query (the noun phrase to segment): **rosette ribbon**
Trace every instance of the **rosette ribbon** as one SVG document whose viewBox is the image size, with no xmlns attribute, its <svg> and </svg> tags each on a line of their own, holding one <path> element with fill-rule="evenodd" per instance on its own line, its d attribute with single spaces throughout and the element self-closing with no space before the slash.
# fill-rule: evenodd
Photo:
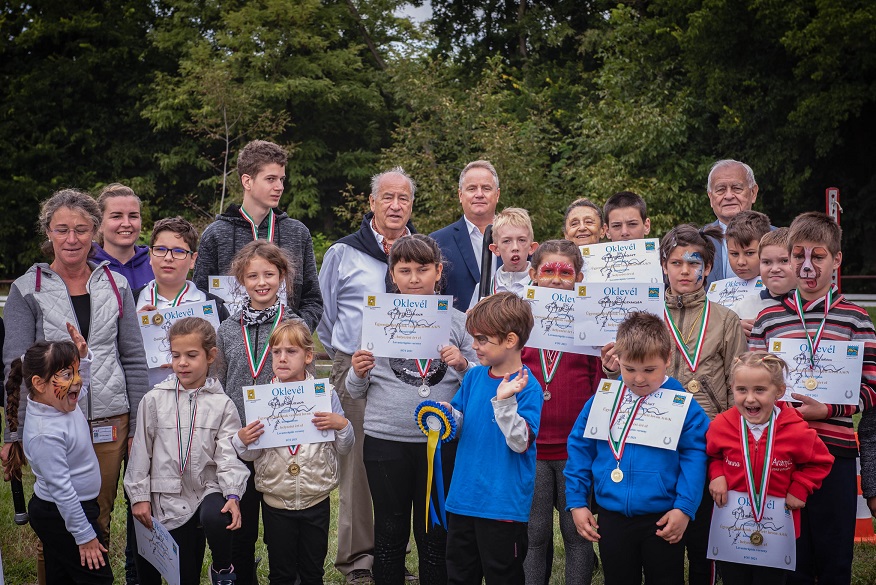
<svg viewBox="0 0 876 585">
<path fill-rule="evenodd" d="M 419 404 L 415 411 L 415 420 L 419 428 L 427 437 L 427 457 L 426 518 L 426 529 L 428 533 L 430 517 L 432 525 L 439 525 L 447 529 L 445 505 L 445 491 L 444 486 L 441 453 L 441 444 L 455 438 L 457 430 L 456 422 L 447 408 L 435 401 L 427 400 Z M 433 475 L 435 477 L 436 495 L 434 503 L 431 496 L 432 482 Z"/>
</svg>

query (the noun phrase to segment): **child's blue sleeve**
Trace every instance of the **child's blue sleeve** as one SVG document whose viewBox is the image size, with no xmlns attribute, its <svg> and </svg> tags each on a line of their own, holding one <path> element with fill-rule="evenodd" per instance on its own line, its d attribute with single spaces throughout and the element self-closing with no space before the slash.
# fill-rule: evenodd
<svg viewBox="0 0 876 585">
<path fill-rule="evenodd" d="M 589 506 L 588 500 L 593 481 L 592 465 L 596 457 L 597 441 L 584 437 L 586 427 L 593 400 L 592 396 L 584 406 L 575 423 L 567 441 L 568 460 L 565 467 L 564 474 L 566 481 L 566 510 Z"/>
<path fill-rule="evenodd" d="M 693 520 L 702 498 L 705 485 L 708 459 L 706 452 L 706 432 L 710 422 L 708 417 L 695 400 L 690 405 L 680 437 L 677 449 L 679 460 L 679 476 L 676 486 L 676 498 L 673 507 L 682 511 Z"/>
</svg>

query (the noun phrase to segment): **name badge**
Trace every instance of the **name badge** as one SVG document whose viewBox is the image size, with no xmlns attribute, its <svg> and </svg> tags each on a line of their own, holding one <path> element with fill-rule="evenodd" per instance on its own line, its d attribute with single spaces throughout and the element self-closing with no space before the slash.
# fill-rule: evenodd
<svg viewBox="0 0 876 585">
<path fill-rule="evenodd" d="M 92 440 L 93 444 L 98 444 L 102 443 L 115 442 L 117 439 L 117 426 L 100 426 L 92 428 Z"/>
</svg>

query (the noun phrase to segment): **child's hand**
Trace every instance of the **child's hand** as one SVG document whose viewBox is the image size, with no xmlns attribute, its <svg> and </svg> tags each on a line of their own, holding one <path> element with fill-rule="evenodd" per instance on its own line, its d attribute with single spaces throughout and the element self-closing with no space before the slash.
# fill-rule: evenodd
<svg viewBox="0 0 876 585">
<path fill-rule="evenodd" d="M 365 378 L 367 373 L 375 366 L 375 359 L 373 353 L 369 351 L 360 349 L 353 354 L 351 362 L 355 375 L 360 378 Z"/>
<path fill-rule="evenodd" d="M 601 348 L 600 352 L 602 364 L 605 370 L 611 372 L 617 372 L 619 369 L 619 362 L 614 349 L 615 343 L 610 341 Z"/>
<path fill-rule="evenodd" d="M 827 405 L 807 396 L 801 394 L 792 393 L 791 396 L 794 401 L 801 402 L 801 406 L 796 407 L 804 420 L 821 420 L 829 418 L 830 409 Z"/>
<path fill-rule="evenodd" d="M 715 503 L 720 507 L 724 507 L 727 502 L 728 484 L 725 476 L 719 476 L 712 480 L 709 485 L 709 491 Z"/>
<path fill-rule="evenodd" d="M 787 492 L 785 500 L 785 508 L 792 510 L 797 510 L 801 509 L 805 507 L 805 502 Z"/>
<path fill-rule="evenodd" d="M 140 308 L 137 312 L 143 312 L 154 311 L 158 309 L 155 305 L 147 304 Z"/>
<path fill-rule="evenodd" d="M 88 354 L 88 348 L 87 343 L 84 338 L 72 323 L 67 322 L 66 327 L 72 341 L 78 350 L 80 358 L 85 358 Z"/>
<path fill-rule="evenodd" d="M 439 402 L 437 403 L 443 406 L 451 413 L 453 412 L 453 408 L 451 404 L 448 402 Z"/>
<path fill-rule="evenodd" d="M 510 379 L 510 373 L 506 373 L 503 378 L 498 387 L 496 396 L 497 400 L 504 400 L 520 392 L 525 387 L 528 382 L 528 371 L 522 367 L 521 367 L 516 378 L 512 382 Z"/>
<path fill-rule="evenodd" d="M 583 507 L 581 508 L 576 508 L 571 511 L 573 520 L 578 533 L 587 540 L 593 542 L 598 542 L 601 536 L 597 533 L 598 527 L 595 518 L 589 508 Z"/>
<path fill-rule="evenodd" d="M 680 542 L 688 524 L 690 519 L 685 513 L 678 509 L 672 509 L 661 517 L 657 522 L 657 526 L 664 528 L 657 530 L 656 534 L 669 543 L 674 544 Z"/>
<path fill-rule="evenodd" d="M 448 366 L 453 367 L 456 371 L 461 372 L 465 371 L 468 367 L 468 362 L 461 352 L 459 348 L 454 345 L 450 344 L 443 347 L 440 352 L 441 360 L 445 362 Z"/>
<path fill-rule="evenodd" d="M 258 418 L 238 431 L 238 436 L 245 445 L 250 445 L 264 433 L 264 425 Z"/>
<path fill-rule="evenodd" d="M 740 319 L 740 323 L 747 339 L 750 338 L 754 323 L 755 319 Z"/>
<path fill-rule="evenodd" d="M 232 518 L 230 524 L 225 528 L 228 530 L 238 530 L 241 526 L 241 517 L 238 499 L 228 498 L 225 505 L 222 509 L 220 513 L 230 513 Z"/>
<path fill-rule="evenodd" d="M 316 412 L 312 421 L 318 430 L 330 430 L 341 431 L 347 426 L 348 420 L 342 415 L 332 412 Z"/>
<path fill-rule="evenodd" d="M 139 521 L 148 529 L 152 530 L 151 509 L 151 503 L 147 501 L 143 502 L 134 503 L 131 508 L 133 517 Z"/>
<path fill-rule="evenodd" d="M 96 537 L 86 543 L 79 546 L 81 565 L 86 566 L 91 570 L 96 570 L 105 565 L 106 563 L 102 553 L 108 552 Z"/>
</svg>

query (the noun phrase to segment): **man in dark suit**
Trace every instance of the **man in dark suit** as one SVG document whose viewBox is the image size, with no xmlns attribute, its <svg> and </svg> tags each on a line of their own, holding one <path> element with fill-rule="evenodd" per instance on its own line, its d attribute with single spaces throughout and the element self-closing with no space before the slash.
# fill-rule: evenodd
<svg viewBox="0 0 876 585">
<path fill-rule="evenodd" d="M 714 163 L 709 173 L 707 187 L 710 203 L 717 220 L 709 225 L 715 225 L 726 231 L 728 221 L 741 211 L 750 210 L 755 202 L 758 192 L 758 188 L 752 168 L 743 162 L 725 158 Z M 716 251 L 714 265 L 707 279 L 706 284 L 734 276 L 728 262 L 726 241 L 712 239 Z"/>
<path fill-rule="evenodd" d="M 500 193 L 498 176 L 492 164 L 484 159 L 468 163 L 460 174 L 458 196 L 463 209 L 463 217 L 456 222 L 431 234 L 440 246 L 446 262 L 444 273 L 446 280 L 445 294 L 453 294 L 455 308 L 464 312 L 477 301 L 477 291 L 481 275 L 481 260 L 484 230 L 492 223 Z M 492 273 L 492 254 L 489 269 Z"/>
</svg>

